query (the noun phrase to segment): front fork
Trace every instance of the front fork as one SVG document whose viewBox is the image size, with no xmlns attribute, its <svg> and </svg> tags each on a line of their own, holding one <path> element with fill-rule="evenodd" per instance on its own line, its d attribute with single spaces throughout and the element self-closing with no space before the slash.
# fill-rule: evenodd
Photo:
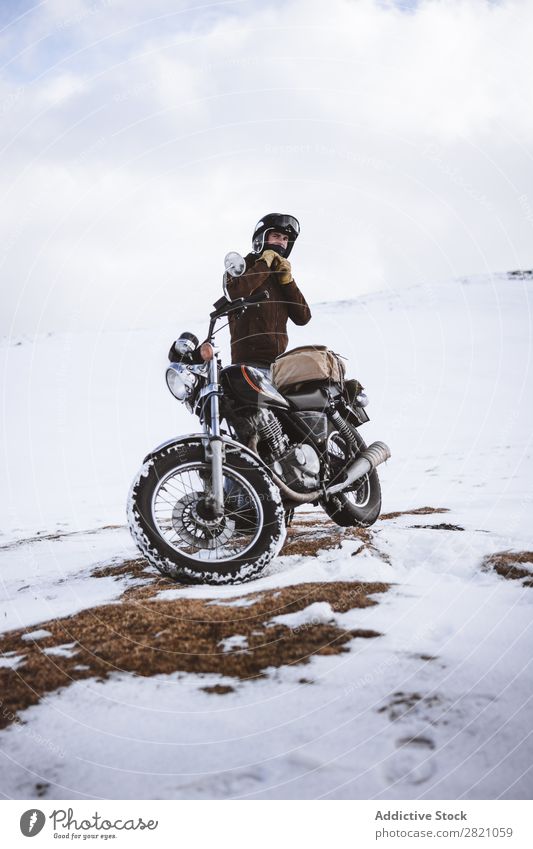
<svg viewBox="0 0 533 849">
<path fill-rule="evenodd" d="M 209 418 L 204 417 L 203 423 L 206 440 L 206 458 L 211 466 L 211 487 L 210 492 L 206 497 L 206 503 L 212 512 L 214 519 L 220 519 L 224 513 L 224 486 L 223 475 L 224 447 L 220 429 L 220 415 L 219 404 L 220 386 L 218 382 L 218 361 L 214 355 L 209 364 L 209 383 L 205 390 L 206 401 L 209 405 Z"/>
</svg>

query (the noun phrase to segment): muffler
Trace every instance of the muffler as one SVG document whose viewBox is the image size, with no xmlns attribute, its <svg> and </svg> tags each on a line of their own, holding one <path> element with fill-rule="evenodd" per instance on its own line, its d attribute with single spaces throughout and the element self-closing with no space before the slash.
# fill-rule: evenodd
<svg viewBox="0 0 533 849">
<path fill-rule="evenodd" d="M 376 441 L 366 448 L 348 468 L 346 477 L 342 482 L 326 488 L 326 495 L 331 495 L 344 490 L 354 482 L 377 467 L 379 465 L 391 457 L 391 452 L 388 446 L 384 442 Z"/>
</svg>

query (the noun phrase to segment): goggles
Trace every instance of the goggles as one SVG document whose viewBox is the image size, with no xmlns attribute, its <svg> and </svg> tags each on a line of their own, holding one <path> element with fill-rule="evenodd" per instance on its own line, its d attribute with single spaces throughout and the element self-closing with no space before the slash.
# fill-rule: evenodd
<svg viewBox="0 0 533 849">
<path fill-rule="evenodd" d="M 295 217 L 288 215 L 277 214 L 273 217 L 268 216 L 258 222 L 255 229 L 256 232 L 266 224 L 266 229 L 271 230 L 288 230 L 292 236 L 297 237 L 300 231 L 300 226 L 298 221 Z"/>
</svg>

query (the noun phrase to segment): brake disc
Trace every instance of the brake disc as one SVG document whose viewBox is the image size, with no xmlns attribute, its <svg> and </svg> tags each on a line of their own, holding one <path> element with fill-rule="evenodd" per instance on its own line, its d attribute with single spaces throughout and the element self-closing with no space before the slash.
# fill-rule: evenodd
<svg viewBox="0 0 533 849">
<path fill-rule="evenodd" d="M 199 514 L 198 507 L 203 501 L 204 494 L 200 492 L 187 494 L 177 501 L 172 512 L 172 525 L 175 531 L 183 541 L 191 545 L 209 550 L 226 543 L 233 536 L 235 529 L 235 521 L 224 516 L 219 519 L 210 519 Z"/>
</svg>

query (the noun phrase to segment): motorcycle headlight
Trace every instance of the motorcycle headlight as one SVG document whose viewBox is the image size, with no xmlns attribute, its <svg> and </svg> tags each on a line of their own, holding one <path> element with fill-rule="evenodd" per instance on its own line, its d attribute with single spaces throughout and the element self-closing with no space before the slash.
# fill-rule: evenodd
<svg viewBox="0 0 533 849">
<path fill-rule="evenodd" d="M 191 395 L 198 378 L 190 372 L 187 367 L 180 363 L 171 363 L 166 370 L 166 379 L 167 385 L 171 393 L 180 401 L 185 401 Z"/>
<path fill-rule="evenodd" d="M 174 344 L 174 350 L 179 357 L 185 359 L 189 359 L 190 354 L 194 351 L 198 344 L 198 339 L 195 335 L 188 332 L 183 332 Z"/>
</svg>

